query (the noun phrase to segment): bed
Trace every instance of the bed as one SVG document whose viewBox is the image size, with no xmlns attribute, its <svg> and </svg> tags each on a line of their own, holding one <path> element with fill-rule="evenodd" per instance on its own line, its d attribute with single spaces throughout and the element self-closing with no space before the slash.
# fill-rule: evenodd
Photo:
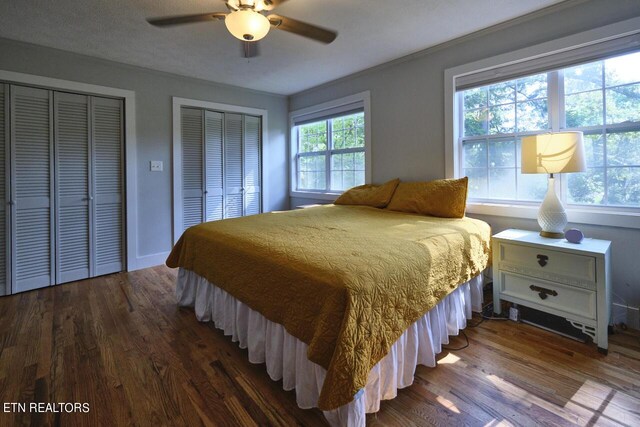
<svg viewBox="0 0 640 427">
<path fill-rule="evenodd" d="M 266 363 L 269 375 L 275 380 L 283 380 L 284 389 L 295 388 L 299 407 L 319 407 L 332 425 L 364 425 L 365 414 L 379 410 L 380 400 L 394 397 L 397 389 L 411 385 L 416 364 L 435 365 L 435 356 L 450 336 L 458 333 L 471 315 L 472 299 L 478 300 L 482 285 L 481 274 L 489 262 L 490 230 L 488 224 L 471 218 L 445 219 L 362 206 L 327 205 L 308 209 L 273 213 L 200 224 L 185 231 L 167 260 L 167 266 L 180 268 L 177 286 L 179 305 L 194 306 L 199 321 L 213 321 L 243 347 L 249 349 L 249 360 L 254 363 Z"/>
</svg>

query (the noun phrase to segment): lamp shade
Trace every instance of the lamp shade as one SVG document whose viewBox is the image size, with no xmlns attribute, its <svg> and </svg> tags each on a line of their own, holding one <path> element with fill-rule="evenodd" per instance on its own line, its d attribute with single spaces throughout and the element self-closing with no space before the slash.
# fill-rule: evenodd
<svg viewBox="0 0 640 427">
<path fill-rule="evenodd" d="M 521 150 L 522 160 L 522 174 L 529 174 L 542 173 L 549 174 L 558 173 L 579 172 L 586 171 L 586 164 L 583 139 L 583 132 L 570 132 L 548 133 L 523 137 Z"/>
<path fill-rule="evenodd" d="M 269 31 L 271 25 L 269 21 L 264 15 L 249 9 L 242 9 L 229 13 L 225 18 L 225 24 L 230 33 L 235 37 L 244 41 L 257 41 L 265 37 Z"/>
</svg>

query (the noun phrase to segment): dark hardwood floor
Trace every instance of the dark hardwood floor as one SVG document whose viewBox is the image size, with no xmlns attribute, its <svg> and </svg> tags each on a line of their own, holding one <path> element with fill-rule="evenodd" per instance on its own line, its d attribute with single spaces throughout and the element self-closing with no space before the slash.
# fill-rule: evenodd
<svg viewBox="0 0 640 427">
<path fill-rule="evenodd" d="M 270 380 L 263 365 L 250 365 L 245 352 L 209 324 L 198 323 L 191 309 L 177 309 L 174 296 L 175 272 L 163 266 L 131 273 L 123 273 L 16 295 L 0 298 L 0 398 L 3 404 L 0 425 L 83 425 L 197 426 L 202 425 L 326 425 L 318 410 L 302 410 L 296 407 L 294 392 L 283 392 L 280 384 Z M 470 347 L 459 351 L 443 351 L 436 369 L 419 367 L 414 385 L 399 392 L 397 399 L 383 402 L 380 413 L 368 416 L 368 425 L 617 425 L 640 426 L 640 333 L 624 331 L 611 336 L 609 356 L 599 354 L 594 345 L 585 345 L 531 326 L 511 322 L 487 321 L 474 328 L 467 328 Z M 89 413 L 26 413 L 4 412 L 10 402 L 88 402 Z M 464 339 L 455 337 L 449 347 L 461 347 Z"/>
</svg>

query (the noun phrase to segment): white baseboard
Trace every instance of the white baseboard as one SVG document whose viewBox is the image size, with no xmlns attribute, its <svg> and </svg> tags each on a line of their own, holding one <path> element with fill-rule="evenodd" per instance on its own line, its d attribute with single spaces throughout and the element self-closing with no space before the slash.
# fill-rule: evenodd
<svg viewBox="0 0 640 427">
<path fill-rule="evenodd" d="M 141 256 L 136 257 L 136 263 L 134 266 L 130 266 L 128 270 L 133 271 L 156 266 L 164 264 L 166 260 L 170 253 L 170 251 L 147 255 Z"/>
<path fill-rule="evenodd" d="M 629 307 L 623 304 L 613 303 L 613 309 L 612 318 L 614 324 L 622 323 L 626 324 L 628 328 L 635 329 L 640 329 L 640 308 L 636 307 Z"/>
</svg>

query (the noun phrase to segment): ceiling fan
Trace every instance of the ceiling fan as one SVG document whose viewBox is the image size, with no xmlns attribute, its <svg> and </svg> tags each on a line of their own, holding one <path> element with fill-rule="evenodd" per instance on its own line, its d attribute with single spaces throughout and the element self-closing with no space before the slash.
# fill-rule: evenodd
<svg viewBox="0 0 640 427">
<path fill-rule="evenodd" d="M 146 19 L 150 24 L 161 27 L 210 21 L 224 20 L 228 31 L 235 37 L 243 42 L 243 55 L 248 58 L 258 56 L 257 41 L 265 37 L 271 27 L 292 33 L 327 44 L 331 43 L 337 36 L 336 32 L 294 19 L 275 14 L 265 14 L 288 0 L 222 0 L 230 12 L 215 12 L 200 14 L 175 16 Z"/>
</svg>

